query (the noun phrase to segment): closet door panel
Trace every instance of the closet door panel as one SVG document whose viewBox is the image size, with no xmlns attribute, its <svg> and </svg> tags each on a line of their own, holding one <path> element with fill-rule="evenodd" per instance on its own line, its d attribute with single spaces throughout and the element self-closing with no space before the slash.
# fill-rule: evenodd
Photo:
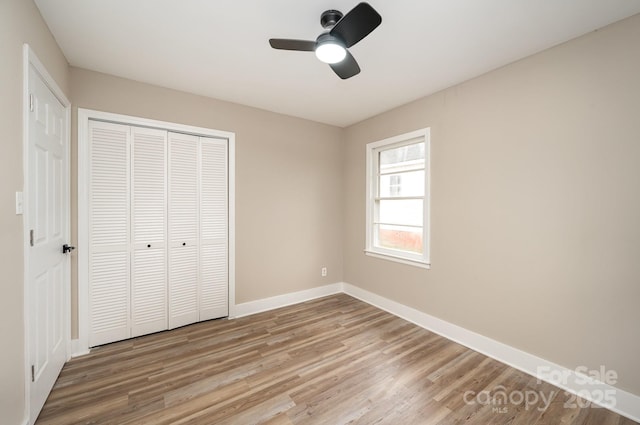
<svg viewBox="0 0 640 425">
<path fill-rule="evenodd" d="M 200 320 L 222 317 L 228 316 L 228 178 L 227 155 L 227 140 L 200 137 L 201 174 L 200 189 L 201 196 L 200 211 L 200 228 L 201 236 L 200 259 L 202 278 L 200 289 Z"/>
<path fill-rule="evenodd" d="M 169 329 L 197 322 L 199 318 L 198 309 L 198 294 L 197 290 L 198 274 L 198 250 L 195 245 L 187 246 L 183 246 L 180 244 L 170 248 L 169 287 Z"/>
<path fill-rule="evenodd" d="M 198 245 L 199 241 L 198 232 L 199 203 L 198 188 L 199 163 L 198 156 L 199 137 L 195 136 L 175 133 L 169 133 L 169 177 L 168 181 L 169 187 L 169 278 L 169 328 L 173 328 L 191 323 L 197 322 L 199 318 L 198 307 L 198 288 L 199 276 Z"/>
<path fill-rule="evenodd" d="M 200 298 L 200 320 L 206 320 L 228 316 L 228 262 L 226 246 L 223 244 L 208 244 L 201 247 L 201 258 L 202 288 Z"/>
<path fill-rule="evenodd" d="M 133 158 L 132 179 L 132 187 L 133 237 L 136 250 L 146 244 L 164 245 L 166 241 L 166 145 L 167 132 L 160 130 L 132 127 L 132 154 Z"/>
<path fill-rule="evenodd" d="M 88 188 L 89 214 L 88 219 L 89 241 L 88 253 L 89 287 L 89 346 L 96 346 L 130 337 L 130 205 L 129 201 L 130 171 L 130 132 L 128 126 L 94 121 L 89 121 L 89 179 Z"/>
<path fill-rule="evenodd" d="M 195 136 L 173 133 L 169 133 L 169 227 L 170 241 L 188 241 L 195 242 L 198 238 L 198 211 L 199 207 L 198 190 L 198 148 L 199 138 Z"/>
<path fill-rule="evenodd" d="M 162 130 L 91 121 L 89 128 L 89 315 L 89 345 L 93 346 L 181 326 L 199 321 L 228 316 L 228 163 L 227 140 L 173 133 Z"/>
<path fill-rule="evenodd" d="M 161 130 L 131 127 L 132 159 L 132 225 L 133 249 L 131 295 L 132 321 L 132 336 L 136 336 L 167 329 L 167 286 L 166 229 L 167 225 L 166 214 L 166 154 L 167 132 Z"/>
<path fill-rule="evenodd" d="M 133 257 L 132 290 L 132 336 L 134 337 L 167 329 L 166 284 L 166 260 L 164 248 L 152 248 L 145 250 L 135 250 Z"/>
<path fill-rule="evenodd" d="M 91 254 L 90 267 L 90 280 L 91 284 L 89 309 L 90 313 L 90 327 L 89 346 L 92 347 L 128 338 L 130 337 L 130 300 L 129 252 L 95 252 Z"/>
</svg>

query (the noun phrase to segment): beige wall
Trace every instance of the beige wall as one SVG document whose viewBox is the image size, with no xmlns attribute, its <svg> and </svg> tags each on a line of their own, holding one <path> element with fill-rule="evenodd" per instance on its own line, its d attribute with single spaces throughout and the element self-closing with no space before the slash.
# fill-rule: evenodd
<svg viewBox="0 0 640 425">
<path fill-rule="evenodd" d="M 2 148 L 0 158 L 0 223 L 0 256 L 2 264 L 0 283 L 0 339 L 3 343 L 0 352 L 0 423 L 17 424 L 22 422 L 24 415 L 24 377 L 23 298 L 23 217 L 15 214 L 15 192 L 23 189 L 22 151 L 23 65 L 22 43 L 29 44 L 65 93 L 69 94 L 68 65 L 32 1 L 18 0 L 1 0 L 0 5 L 0 126 L 2 130 Z"/>
<path fill-rule="evenodd" d="M 345 129 L 344 277 L 345 281 L 572 369 L 582 364 L 592 369 L 603 365 L 620 373 L 618 387 L 640 395 L 640 337 L 640 222 L 640 14 L 624 21 Z M 365 144 L 422 127 L 431 127 L 432 153 L 432 270 L 425 270 L 365 256 Z"/>
<path fill-rule="evenodd" d="M 71 68 L 74 129 L 72 144 L 72 199 L 72 228 L 76 227 L 77 196 L 76 183 L 77 124 L 75 120 L 77 107 L 137 116 L 234 132 L 236 136 L 236 302 L 241 303 L 342 281 L 342 196 L 341 129 L 334 127 L 235 104 L 175 91 L 76 68 Z M 328 267 L 328 276 L 323 279 L 320 275 L 321 266 Z M 75 296 L 76 278 L 71 286 Z"/>
</svg>

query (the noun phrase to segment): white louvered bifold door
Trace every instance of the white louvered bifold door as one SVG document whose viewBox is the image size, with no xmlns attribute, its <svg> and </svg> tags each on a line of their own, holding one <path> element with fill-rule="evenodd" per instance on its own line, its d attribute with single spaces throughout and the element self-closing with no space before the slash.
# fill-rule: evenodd
<svg viewBox="0 0 640 425">
<path fill-rule="evenodd" d="M 200 320 L 205 320 L 228 316 L 228 169 L 227 140 L 200 137 L 200 159 L 201 163 L 200 180 L 200 270 L 201 274 L 200 299 Z"/>
<path fill-rule="evenodd" d="M 198 299 L 199 266 L 198 251 L 198 220 L 199 212 L 198 182 L 199 168 L 198 164 L 199 142 L 198 136 L 175 133 L 169 133 L 168 137 L 169 149 L 169 184 L 169 247 L 168 251 L 169 259 L 169 329 L 197 322 L 199 318 Z"/>
<path fill-rule="evenodd" d="M 130 206 L 129 202 L 130 172 L 130 131 L 128 126 L 93 121 L 89 121 L 89 181 L 88 185 L 89 211 L 88 223 L 89 235 L 89 346 L 94 346 L 130 337 Z"/>
<path fill-rule="evenodd" d="M 132 221 L 133 255 L 131 272 L 131 303 L 132 337 L 167 329 L 167 288 L 166 235 L 167 231 L 166 208 L 166 167 L 167 131 L 136 127 L 131 127 L 132 161 L 132 198 Z"/>
</svg>

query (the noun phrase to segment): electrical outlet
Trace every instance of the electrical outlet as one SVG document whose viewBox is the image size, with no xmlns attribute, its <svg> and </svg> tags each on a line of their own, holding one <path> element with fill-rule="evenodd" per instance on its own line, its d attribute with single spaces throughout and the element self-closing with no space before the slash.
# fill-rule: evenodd
<svg viewBox="0 0 640 425">
<path fill-rule="evenodd" d="M 326 277 L 327 275 L 327 267 L 322 267 L 321 270 L 321 275 L 322 277 Z"/>
</svg>

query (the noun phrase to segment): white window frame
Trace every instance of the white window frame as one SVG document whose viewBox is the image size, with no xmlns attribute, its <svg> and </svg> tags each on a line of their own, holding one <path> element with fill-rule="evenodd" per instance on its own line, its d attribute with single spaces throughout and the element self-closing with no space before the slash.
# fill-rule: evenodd
<svg viewBox="0 0 640 425">
<path fill-rule="evenodd" d="M 430 128 L 425 128 L 371 143 L 366 145 L 366 240 L 365 255 L 429 269 L 430 267 L 430 191 L 430 158 Z M 376 208 L 375 204 L 378 200 L 378 158 L 381 151 L 421 142 L 425 143 L 425 171 L 423 215 L 423 254 L 414 253 L 375 246 L 375 222 Z"/>
</svg>

